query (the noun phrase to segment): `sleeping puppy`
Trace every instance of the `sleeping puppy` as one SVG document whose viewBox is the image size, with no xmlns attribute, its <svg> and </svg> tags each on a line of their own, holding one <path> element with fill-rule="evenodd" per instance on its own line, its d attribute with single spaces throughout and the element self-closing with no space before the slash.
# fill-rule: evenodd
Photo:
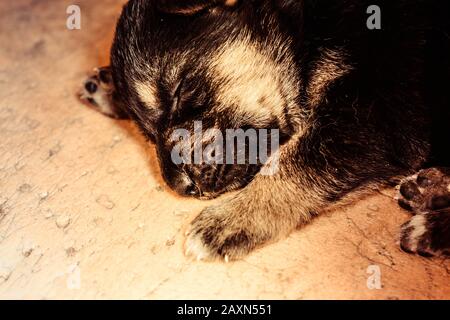
<svg viewBox="0 0 450 320">
<path fill-rule="evenodd" d="M 400 203 L 416 215 L 402 227 L 401 245 L 404 250 L 425 255 L 447 254 L 450 249 L 450 176 L 446 169 L 430 169 L 412 174 L 427 167 L 449 164 L 446 154 L 446 138 L 450 136 L 450 101 L 447 86 L 450 80 L 450 28 L 446 15 L 450 6 L 444 2 L 419 0 L 298 0 L 131 0 L 125 7 L 118 23 L 111 53 L 111 66 L 99 69 L 86 81 L 82 97 L 109 117 L 132 119 L 149 140 L 155 143 L 164 178 L 168 185 L 181 195 L 203 198 L 213 198 L 226 193 L 220 203 L 206 208 L 192 221 L 186 241 L 186 252 L 199 259 L 239 259 L 257 247 L 284 237 L 310 220 L 330 204 L 340 203 L 349 193 L 368 190 L 375 184 L 387 184 L 406 175 L 400 188 Z M 200 121 L 200 134 L 212 129 L 223 133 L 228 129 L 270 129 L 278 132 L 279 147 L 271 151 L 267 160 L 234 164 L 191 162 L 174 163 L 172 155 L 178 141 L 172 137 L 180 129 L 191 134 L 183 143 L 206 145 L 211 137 L 192 138 Z M 381 29 L 367 28 L 368 6 L 376 4 L 381 10 Z M 275 162 L 277 167 L 269 174 L 261 173 Z"/>
</svg>

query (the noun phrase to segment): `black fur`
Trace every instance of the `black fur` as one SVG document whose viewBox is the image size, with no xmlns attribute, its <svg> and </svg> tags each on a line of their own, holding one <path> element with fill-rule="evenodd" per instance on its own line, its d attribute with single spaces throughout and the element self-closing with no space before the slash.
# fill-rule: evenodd
<svg viewBox="0 0 450 320">
<path fill-rule="evenodd" d="M 191 129 L 193 120 L 201 120 L 209 128 L 218 123 L 221 129 L 247 126 L 258 128 L 258 124 L 237 122 L 227 113 L 210 113 L 211 107 L 216 104 L 217 85 L 206 71 L 209 62 L 222 44 L 235 38 L 245 28 L 254 42 L 274 46 L 273 38 L 286 39 L 295 64 L 296 73 L 302 85 L 296 96 L 298 112 L 310 114 L 309 120 L 310 127 L 289 153 L 290 158 L 281 162 L 283 170 L 279 178 L 291 181 L 295 184 L 308 186 L 312 203 L 303 209 L 307 212 L 316 211 L 331 201 L 335 201 L 354 189 L 376 182 L 385 182 L 394 177 L 411 173 L 430 165 L 450 165 L 447 151 L 450 134 L 450 98 L 448 86 L 450 82 L 450 5 L 447 1 L 403 0 L 305 0 L 301 1 L 279 0 L 242 0 L 232 7 L 225 7 L 222 1 L 166 1 L 132 0 L 126 5 L 118 23 L 111 58 L 112 73 L 116 92 L 123 102 L 124 110 L 140 127 L 144 135 L 156 143 L 165 179 L 177 192 L 199 196 L 201 192 L 192 192 L 192 186 L 180 186 L 180 168 L 172 164 L 168 155 L 173 144 L 167 143 L 172 129 L 180 127 Z M 214 255 L 225 256 L 234 253 L 229 247 L 246 252 L 275 236 L 265 231 L 264 236 L 244 225 L 223 238 L 210 233 L 215 230 L 226 234 L 228 219 L 219 219 L 220 224 L 200 219 L 206 225 L 193 227 L 195 232 L 202 235 L 204 243 Z M 225 170 L 188 166 L 189 175 L 198 190 L 210 192 L 215 196 L 228 191 L 227 186 L 233 181 L 239 181 L 237 188 L 243 188 L 253 180 L 260 167 L 233 166 Z M 314 105 L 306 89 L 312 80 L 324 50 L 333 50 L 345 53 L 341 58 L 352 70 L 328 85 L 319 105 Z M 156 78 L 158 105 L 150 109 L 140 98 L 133 85 L 137 80 L 144 81 Z M 280 123 L 278 118 L 271 119 L 271 127 L 280 129 L 287 143 L 296 134 L 294 123 L 299 121 L 290 109 L 284 112 L 291 123 Z M 366 26 L 368 5 L 378 5 L 382 11 L 382 30 L 369 30 Z M 175 65 L 180 71 L 177 79 L 166 76 Z M 415 186 L 403 185 L 406 199 Z M 289 221 L 290 205 L 287 199 L 284 207 Z M 181 53 L 189 53 L 188 59 L 181 61 Z M 443 230 L 449 230 L 439 222 L 432 222 Z M 204 179 L 205 171 L 211 171 L 210 179 Z M 268 200 L 265 208 L 277 207 Z"/>
</svg>

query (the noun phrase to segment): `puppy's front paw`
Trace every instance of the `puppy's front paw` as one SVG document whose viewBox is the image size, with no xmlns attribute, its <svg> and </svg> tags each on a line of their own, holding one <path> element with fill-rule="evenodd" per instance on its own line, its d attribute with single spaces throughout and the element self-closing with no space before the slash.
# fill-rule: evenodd
<svg viewBox="0 0 450 320">
<path fill-rule="evenodd" d="M 230 260 L 235 260 L 243 257 L 251 251 L 259 244 L 265 241 L 265 237 L 263 237 L 256 227 L 249 224 L 245 219 L 245 212 L 238 214 L 235 212 L 229 212 L 229 206 L 219 206 L 206 207 L 192 222 L 188 234 L 185 245 L 186 255 L 192 256 L 198 260 L 208 260 L 223 259 L 227 262 Z"/>
<path fill-rule="evenodd" d="M 403 250 L 410 253 L 416 253 L 422 256 L 429 257 L 439 255 L 450 255 L 450 211 L 443 211 L 441 212 L 432 212 L 423 214 L 419 214 L 415 216 L 408 222 L 403 225 L 401 231 L 401 236 L 400 245 Z"/>
<path fill-rule="evenodd" d="M 79 94 L 80 99 L 96 110 L 109 117 L 117 119 L 123 119 L 127 118 L 126 114 L 121 110 L 119 101 L 115 97 L 115 89 L 113 83 L 111 71 L 109 67 L 102 67 L 100 68 L 95 68 L 93 73 L 85 80 Z"/>
</svg>

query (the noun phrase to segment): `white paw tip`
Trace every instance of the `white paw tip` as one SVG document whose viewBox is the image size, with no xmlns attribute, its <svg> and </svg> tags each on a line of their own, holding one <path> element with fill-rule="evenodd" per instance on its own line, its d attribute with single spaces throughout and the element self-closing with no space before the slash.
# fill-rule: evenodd
<svg viewBox="0 0 450 320">
<path fill-rule="evenodd" d="M 407 228 L 412 228 L 412 230 L 410 234 L 409 235 L 409 243 L 412 250 L 412 251 L 416 251 L 418 247 L 419 242 L 421 238 L 426 232 L 427 231 L 426 226 L 426 220 L 425 216 L 421 215 L 416 215 L 404 226 L 404 230 L 409 229 Z"/>
<path fill-rule="evenodd" d="M 186 256 L 193 256 L 197 261 L 206 260 L 209 256 L 209 251 L 198 236 L 192 236 L 192 235 L 186 239 L 186 248 L 185 252 Z"/>
</svg>

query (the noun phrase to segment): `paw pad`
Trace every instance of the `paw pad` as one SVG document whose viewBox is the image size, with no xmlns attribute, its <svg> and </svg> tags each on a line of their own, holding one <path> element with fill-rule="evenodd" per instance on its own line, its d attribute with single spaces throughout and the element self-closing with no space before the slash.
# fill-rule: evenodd
<svg viewBox="0 0 450 320">
<path fill-rule="evenodd" d="M 407 178 L 400 184 L 399 193 L 397 197 L 400 206 L 417 214 L 417 213 L 426 212 L 430 210 L 437 210 L 450 207 L 450 192 L 449 188 L 450 184 L 450 176 L 448 176 L 446 171 L 436 168 L 423 170 L 416 175 Z"/>
<path fill-rule="evenodd" d="M 87 81 L 85 84 L 85 88 L 88 93 L 91 94 L 95 94 L 96 90 L 97 92 L 98 86 L 95 82 L 91 81 Z"/>
<path fill-rule="evenodd" d="M 102 113 L 110 117 L 117 118 L 119 117 L 118 113 L 114 104 L 113 97 L 114 88 L 113 85 L 111 72 L 109 68 L 96 68 L 92 74 L 85 80 L 82 88 L 79 94 L 81 100 Z"/>
<path fill-rule="evenodd" d="M 450 182 L 450 173 L 448 169 L 442 168 L 433 168 L 431 169 L 423 170 L 418 174 L 405 179 L 400 186 L 399 191 L 398 200 L 401 207 L 412 211 L 416 214 L 412 219 L 403 225 L 401 229 L 400 241 L 400 245 L 403 250 L 410 253 L 416 253 L 425 257 L 448 254 L 450 250 L 450 192 L 449 188 Z"/>
</svg>

